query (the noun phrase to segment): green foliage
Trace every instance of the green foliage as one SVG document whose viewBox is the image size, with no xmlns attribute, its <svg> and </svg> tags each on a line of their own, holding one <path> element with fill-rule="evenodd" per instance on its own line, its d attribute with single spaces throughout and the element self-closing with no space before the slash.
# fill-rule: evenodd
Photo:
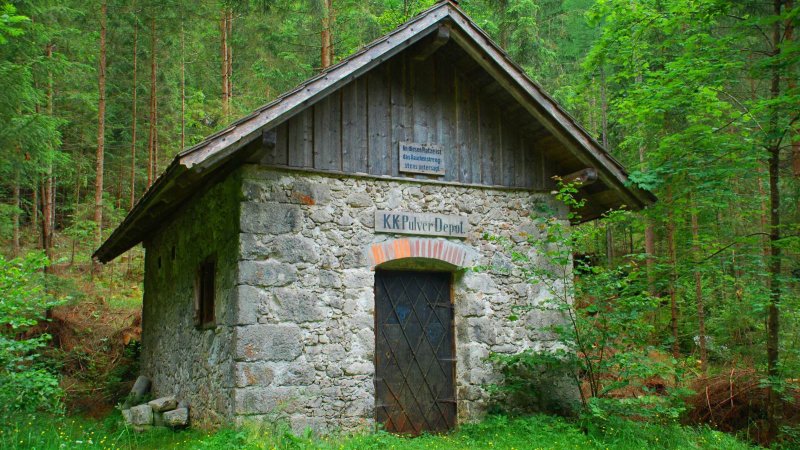
<svg viewBox="0 0 800 450">
<path fill-rule="evenodd" d="M 705 428 L 688 428 L 675 425 L 654 425 L 617 419 L 583 428 L 578 424 L 560 418 L 538 415 L 513 420 L 502 416 L 491 417 L 482 423 L 462 425 L 457 432 L 445 435 L 408 438 L 381 432 L 347 436 L 316 437 L 308 431 L 297 436 L 290 433 L 286 427 L 276 426 L 261 428 L 224 429 L 214 433 L 191 430 L 175 432 L 163 429 L 137 433 L 120 425 L 121 418 L 116 414 L 103 422 L 77 418 L 54 418 L 44 415 L 21 416 L 0 422 L 0 447 L 11 450 L 20 449 L 96 448 L 141 449 L 168 448 L 173 449 L 318 450 L 354 450 L 489 449 L 536 449 L 639 450 L 643 448 L 662 449 L 720 449 L 733 450 L 754 448 L 728 435 Z"/>
<path fill-rule="evenodd" d="M 496 354 L 491 358 L 502 370 L 504 383 L 493 388 L 513 411 L 517 403 L 528 405 L 530 397 L 540 397 L 551 390 L 546 384 L 559 374 L 569 377 L 580 392 L 584 412 L 595 418 L 606 419 L 613 415 L 643 418 L 660 421 L 676 421 L 684 408 L 681 396 L 686 394 L 682 389 L 673 389 L 681 374 L 678 369 L 678 361 L 660 356 L 658 346 L 652 344 L 655 333 L 652 320 L 660 302 L 647 291 L 646 274 L 635 260 L 610 268 L 578 262 L 573 266 L 573 250 L 581 242 L 594 239 L 599 228 L 571 228 L 567 220 L 580 219 L 574 211 L 581 208 L 585 202 L 576 198 L 577 185 L 561 183 L 556 198 L 571 210 L 566 215 L 544 204 L 533 218 L 541 233 L 528 237 L 527 242 L 534 252 L 514 251 L 514 260 L 522 264 L 529 283 L 541 286 L 550 294 L 544 301 L 534 304 L 517 305 L 511 320 L 532 312 L 557 317 L 547 331 L 553 332 L 561 344 L 553 349 L 529 350 L 513 355 Z M 612 215 L 605 220 L 614 221 L 620 215 Z"/>
<path fill-rule="evenodd" d="M 8 42 L 8 37 L 16 37 L 22 35 L 24 32 L 20 25 L 30 20 L 26 17 L 18 14 L 14 5 L 4 0 L 0 5 L 0 45 L 4 44 Z"/>
<path fill-rule="evenodd" d="M 60 407 L 61 393 L 56 375 L 41 364 L 39 351 L 51 337 L 45 333 L 31 338 L 25 333 L 43 320 L 47 309 L 59 304 L 45 290 L 42 270 L 48 263 L 46 258 L 38 253 L 32 253 L 21 259 L 7 260 L 0 255 L 0 348 L 0 412 L 44 410 L 53 411 Z"/>
</svg>

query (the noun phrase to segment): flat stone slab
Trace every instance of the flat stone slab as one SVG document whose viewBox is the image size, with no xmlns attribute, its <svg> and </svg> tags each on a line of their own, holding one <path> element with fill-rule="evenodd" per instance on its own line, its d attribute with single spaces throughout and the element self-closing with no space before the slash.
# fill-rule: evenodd
<svg viewBox="0 0 800 450">
<path fill-rule="evenodd" d="M 145 404 L 130 408 L 130 417 L 131 415 L 130 423 L 135 426 L 148 425 L 152 425 L 154 417 L 153 416 L 153 411 L 150 405 Z"/>
<path fill-rule="evenodd" d="M 178 403 L 174 396 L 166 396 L 151 401 L 147 403 L 151 408 L 155 412 L 162 412 L 172 410 L 176 408 Z"/>
<path fill-rule="evenodd" d="M 187 426 L 189 421 L 189 416 L 187 408 L 179 408 L 174 410 L 163 413 L 163 421 L 164 425 L 175 428 Z"/>
</svg>

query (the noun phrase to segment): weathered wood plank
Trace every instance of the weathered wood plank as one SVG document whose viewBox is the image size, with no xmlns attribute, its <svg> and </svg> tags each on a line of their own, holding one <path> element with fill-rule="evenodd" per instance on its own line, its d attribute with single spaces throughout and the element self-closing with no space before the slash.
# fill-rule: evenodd
<svg viewBox="0 0 800 450">
<path fill-rule="evenodd" d="M 495 151 L 497 139 L 497 133 L 496 124 L 492 119 L 497 116 L 493 115 L 492 107 L 485 101 L 481 101 L 479 107 L 480 146 L 481 172 L 481 182 L 484 184 L 496 184 L 495 177 Z"/>
<path fill-rule="evenodd" d="M 492 163 L 492 182 L 495 184 L 503 184 L 503 156 L 504 158 L 502 135 L 502 117 L 500 108 L 492 101 L 490 104 L 490 112 L 491 116 L 490 120 L 492 136 L 492 147 L 491 151 Z"/>
<path fill-rule="evenodd" d="M 389 63 L 388 72 L 392 74 L 390 81 L 391 125 L 392 129 L 391 140 L 392 145 L 390 151 L 394 153 L 398 147 L 398 142 L 409 142 L 413 141 L 413 117 L 411 112 L 412 104 L 411 94 L 408 87 L 410 83 L 408 77 L 408 63 L 405 53 Z"/>
<path fill-rule="evenodd" d="M 468 148 L 467 150 L 470 167 L 470 179 L 472 183 L 483 183 L 482 176 L 483 159 L 481 153 L 482 130 L 480 125 L 481 109 L 481 103 L 472 86 L 468 86 L 465 92 L 468 98 L 469 112 L 467 125 L 468 129 Z"/>
<path fill-rule="evenodd" d="M 435 67 L 431 61 L 412 61 L 410 65 L 411 73 L 413 100 L 413 142 L 424 144 L 437 144 L 438 137 L 437 110 L 439 106 L 435 83 Z M 430 178 L 426 175 L 415 175 L 414 178 Z"/>
<path fill-rule="evenodd" d="M 515 141 L 514 163 L 513 174 L 513 185 L 519 187 L 523 187 L 527 186 L 526 181 L 526 153 L 527 153 L 522 135 L 518 133 L 514 133 Z"/>
<path fill-rule="evenodd" d="M 519 138 L 508 121 L 504 120 L 504 115 L 497 118 L 499 119 L 501 127 L 502 156 L 501 177 L 501 184 L 511 186 L 516 185 L 515 176 L 515 167 L 518 163 L 516 155 L 521 153 L 519 150 Z M 505 114 L 505 111 L 501 110 L 501 114 Z"/>
<path fill-rule="evenodd" d="M 445 174 L 444 179 L 450 181 L 456 181 L 460 179 L 459 158 L 458 149 L 456 145 L 456 97 L 454 92 L 455 74 L 452 66 L 441 59 L 436 59 L 436 90 L 439 102 L 437 110 L 437 119 L 438 143 L 442 146 L 444 153 Z"/>
<path fill-rule="evenodd" d="M 456 129 L 455 146 L 454 150 L 457 151 L 459 166 L 458 180 L 465 183 L 472 183 L 472 174 L 471 170 L 472 160 L 472 156 L 469 143 L 470 131 L 474 127 L 470 119 L 470 105 L 468 91 L 468 86 L 462 76 L 456 74 L 455 79 L 454 88 L 456 100 L 455 104 L 456 112 Z"/>
<path fill-rule="evenodd" d="M 541 162 L 540 152 L 534 143 L 527 139 L 523 138 L 523 156 L 525 171 L 522 175 L 521 186 L 533 188 L 541 188 Z"/>
<path fill-rule="evenodd" d="M 337 91 L 321 101 L 314 106 L 314 167 L 320 169 L 337 170 L 341 170 L 341 91 Z"/>
<path fill-rule="evenodd" d="M 389 76 L 386 65 L 381 65 L 367 75 L 368 93 L 368 110 L 367 115 L 368 119 L 368 140 L 369 162 L 368 173 L 378 175 L 394 175 L 392 157 L 398 150 L 391 140 L 391 117 Z"/>
<path fill-rule="evenodd" d="M 346 86 L 342 92 L 342 170 L 346 172 L 367 172 L 368 168 L 367 119 L 367 100 L 366 79 L 358 78 Z"/>
<path fill-rule="evenodd" d="M 288 129 L 289 127 L 288 122 L 284 122 L 277 127 L 277 137 L 275 149 L 275 157 L 274 164 L 288 164 Z"/>
<path fill-rule="evenodd" d="M 288 153 L 288 165 L 296 167 L 313 167 L 313 108 L 308 108 L 289 120 Z"/>
</svg>

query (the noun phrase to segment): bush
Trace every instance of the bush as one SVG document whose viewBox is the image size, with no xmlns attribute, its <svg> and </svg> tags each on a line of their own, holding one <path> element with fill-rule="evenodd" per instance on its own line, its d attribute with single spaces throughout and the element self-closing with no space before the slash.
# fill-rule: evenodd
<svg viewBox="0 0 800 450">
<path fill-rule="evenodd" d="M 34 327 L 44 319 L 48 310 L 59 303 L 48 294 L 45 288 L 45 275 L 42 271 L 49 261 L 42 253 L 31 253 L 22 258 L 7 260 L 0 254 L 0 413 L 35 411 L 41 409 L 51 411 L 60 411 L 62 395 L 56 374 L 49 370 L 42 361 L 38 352 L 51 337 L 47 334 L 31 335 Z"/>
<path fill-rule="evenodd" d="M 579 218 L 572 213 L 565 216 L 545 203 L 533 220 L 538 226 L 537 236 L 528 236 L 527 243 L 534 252 L 515 248 L 515 244 L 505 241 L 529 283 L 541 285 L 551 295 L 538 303 L 518 306 L 509 320 L 514 321 L 533 310 L 560 317 L 549 330 L 561 344 L 552 349 L 529 350 L 513 355 L 491 355 L 492 359 L 504 376 L 502 383 L 493 387 L 498 403 L 505 406 L 507 412 L 525 412 L 526 405 L 537 404 L 551 411 L 557 404 L 549 396 L 554 392 L 562 395 L 564 388 L 558 389 L 559 379 L 573 381 L 573 391 L 579 394 L 583 413 L 595 419 L 605 420 L 612 416 L 663 421 L 675 421 L 685 409 L 683 398 L 687 391 L 676 387 L 681 375 L 678 362 L 650 344 L 655 333 L 652 318 L 658 308 L 658 300 L 648 292 L 646 274 L 635 257 L 613 269 L 573 262 L 573 250 L 579 242 L 595 240 L 600 229 L 595 227 L 569 227 L 569 221 Z M 575 185 L 562 185 L 556 197 L 574 212 L 585 204 L 575 198 Z M 617 221 L 617 213 L 605 220 Z"/>
</svg>

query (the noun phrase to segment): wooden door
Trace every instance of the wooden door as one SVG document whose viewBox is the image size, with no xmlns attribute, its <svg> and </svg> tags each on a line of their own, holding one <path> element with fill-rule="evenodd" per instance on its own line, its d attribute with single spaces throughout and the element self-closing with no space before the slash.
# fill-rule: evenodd
<svg viewBox="0 0 800 450">
<path fill-rule="evenodd" d="M 453 308 L 451 298 L 451 277 L 450 273 L 401 271 L 378 271 L 375 276 L 376 328 L 376 419 L 390 432 L 416 435 L 425 432 L 440 432 L 455 427 L 456 409 L 454 378 L 455 362 L 453 324 Z"/>
</svg>

